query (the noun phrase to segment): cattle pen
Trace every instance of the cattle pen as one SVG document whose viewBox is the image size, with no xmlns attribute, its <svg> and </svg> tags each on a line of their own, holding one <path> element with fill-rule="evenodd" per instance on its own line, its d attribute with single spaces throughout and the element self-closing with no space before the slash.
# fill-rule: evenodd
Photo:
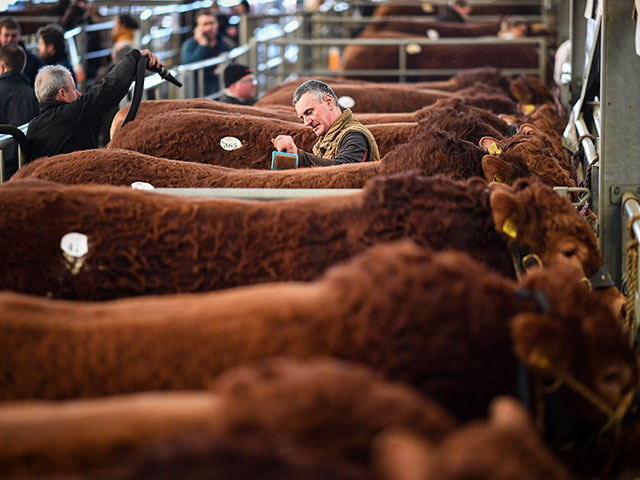
<svg viewBox="0 0 640 480">
<path fill-rule="evenodd" d="M 26 135 L 30 124 L 0 127 L 0 352 L 0 478 L 170 478 L 439 480 L 541 478 L 556 480 L 640 478 L 640 141 L 635 133 L 640 117 L 635 81 L 640 75 L 640 0 L 253 0 L 248 13 L 238 13 L 236 0 L 91 0 L 93 20 L 68 29 L 64 39 L 78 72 L 109 55 L 109 48 L 87 49 L 89 35 L 110 38 L 116 14 L 127 13 L 140 22 L 135 46 L 154 50 L 183 88 L 150 73 L 142 81 L 142 104 L 133 106 L 133 83 L 99 148 L 32 159 Z M 348 109 L 376 138 L 379 160 L 304 169 L 296 162 L 279 170 L 272 139 L 286 133 L 302 151 L 311 152 L 317 139 L 290 101 L 299 83 L 312 77 L 332 85 L 339 108 Z M 191 36 L 196 14 L 201 8 L 214 13 L 221 26 L 237 29 L 237 44 L 223 55 L 183 64 L 179 46 Z M 228 89 L 205 95 L 206 75 L 213 69 L 224 86 L 224 68 L 231 63 L 244 63 L 255 77 L 256 104 L 230 105 L 219 101 Z M 29 26 L 54 20 L 38 1 L 12 0 L 0 17 L 10 16 Z M 37 36 L 23 30 L 25 47 L 35 53 Z M 507 30 L 510 24 L 527 25 L 522 37 Z M 135 118 L 122 124 L 130 106 Z"/>
</svg>

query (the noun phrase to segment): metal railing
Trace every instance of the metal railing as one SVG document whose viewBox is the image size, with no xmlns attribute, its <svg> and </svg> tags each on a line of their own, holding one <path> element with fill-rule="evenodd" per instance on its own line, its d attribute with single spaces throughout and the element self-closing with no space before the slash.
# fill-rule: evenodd
<svg viewBox="0 0 640 480">
<path fill-rule="evenodd" d="M 531 37 L 519 39 L 507 40 L 496 38 L 442 38 L 437 40 L 410 38 L 404 38 L 390 39 L 386 38 L 346 39 L 277 39 L 264 42 L 268 45 L 275 45 L 281 48 L 281 53 L 286 46 L 309 47 L 342 47 L 355 45 L 366 46 L 392 46 L 398 48 L 398 69 L 342 70 L 336 71 L 325 68 L 301 69 L 296 65 L 289 69 L 284 68 L 286 64 L 277 72 L 281 80 L 291 73 L 299 73 L 311 76 L 319 75 L 326 76 L 373 76 L 377 77 L 384 76 L 400 78 L 400 82 L 406 82 L 409 77 L 432 75 L 443 76 L 450 76 L 464 69 L 415 69 L 407 67 L 407 46 L 412 45 L 482 45 L 529 45 L 533 44 L 538 46 L 538 68 L 504 68 L 504 72 L 510 74 L 537 75 L 542 79 L 546 79 L 547 69 L 547 58 L 546 39 L 542 37 Z M 328 59 L 324 64 L 328 66 Z"/>
<path fill-rule="evenodd" d="M 0 134 L 0 183 L 4 182 L 4 175 L 5 153 L 7 148 L 12 146 L 17 145 L 18 151 L 18 168 L 22 168 L 24 164 L 24 154 L 20 146 L 11 135 L 4 135 Z M 24 124 L 24 125 L 17 127 L 19 129 L 26 135 L 28 124 Z"/>
<path fill-rule="evenodd" d="M 169 194 L 179 196 L 209 198 L 219 198 L 268 201 L 275 200 L 333 195 L 343 195 L 355 193 L 361 191 L 361 189 L 310 189 L 263 188 L 158 188 L 151 191 L 156 193 Z"/>
</svg>

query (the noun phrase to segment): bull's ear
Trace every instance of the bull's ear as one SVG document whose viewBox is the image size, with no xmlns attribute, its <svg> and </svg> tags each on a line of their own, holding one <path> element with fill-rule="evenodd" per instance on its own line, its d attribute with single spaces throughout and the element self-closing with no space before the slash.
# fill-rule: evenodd
<svg viewBox="0 0 640 480">
<path fill-rule="evenodd" d="M 522 123 L 519 128 L 518 132 L 521 133 L 528 134 L 533 133 L 537 133 L 540 131 L 533 124 L 529 123 Z"/>
<path fill-rule="evenodd" d="M 422 480 L 426 478 L 429 471 L 436 460 L 435 447 L 428 443 L 427 440 L 410 430 L 397 428 L 389 428 L 376 437 L 372 446 L 374 467 L 377 473 L 377 478 L 385 480 Z"/>
<path fill-rule="evenodd" d="M 528 312 L 516 315 L 511 322 L 511 331 L 514 347 L 514 353 L 523 364 L 531 368 L 558 375 L 562 374 L 568 371 L 571 356 L 567 334 L 562 324 L 546 315 Z"/>
<path fill-rule="evenodd" d="M 485 155 L 482 160 L 482 167 L 486 180 L 490 182 L 505 183 L 511 176 L 511 169 L 509 163 L 494 155 Z"/>
<path fill-rule="evenodd" d="M 494 189 L 490 195 L 490 204 L 493 218 L 496 230 L 503 233 L 511 238 L 516 239 L 521 231 L 526 221 L 524 208 L 520 201 L 512 191 L 504 189 Z"/>
<path fill-rule="evenodd" d="M 479 146 L 486 150 L 490 154 L 497 155 L 501 154 L 504 149 L 504 143 L 496 138 L 487 136 L 481 138 L 479 142 Z"/>
</svg>

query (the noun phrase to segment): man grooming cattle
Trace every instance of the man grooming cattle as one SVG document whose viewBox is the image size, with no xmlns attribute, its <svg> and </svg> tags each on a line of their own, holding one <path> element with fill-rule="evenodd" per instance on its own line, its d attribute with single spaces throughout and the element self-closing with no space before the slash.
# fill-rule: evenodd
<svg viewBox="0 0 640 480">
<path fill-rule="evenodd" d="M 304 124 L 312 129 L 318 138 L 312 153 L 299 149 L 290 135 L 279 135 L 271 140 L 276 150 L 298 155 L 300 160 L 300 165 L 304 167 L 335 165 L 379 160 L 380 156 L 376 142 L 370 131 L 357 120 L 353 116 L 349 107 L 343 113 L 338 104 L 338 98 L 329 85 L 316 80 L 309 80 L 298 87 L 293 97 L 293 104 L 299 117 L 303 120 Z"/>
</svg>

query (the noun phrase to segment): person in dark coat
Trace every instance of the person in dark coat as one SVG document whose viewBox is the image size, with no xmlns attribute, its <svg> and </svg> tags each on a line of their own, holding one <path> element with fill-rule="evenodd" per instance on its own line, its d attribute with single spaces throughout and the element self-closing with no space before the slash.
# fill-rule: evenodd
<svg viewBox="0 0 640 480">
<path fill-rule="evenodd" d="M 28 51 L 20 39 L 21 35 L 21 29 L 19 23 L 10 18 L 5 18 L 0 21 L 0 47 L 10 44 L 17 44 L 22 47 L 26 54 L 27 61 L 24 69 L 22 73 L 28 78 L 31 85 L 33 86 L 37 73 L 42 64 L 39 58 Z"/>
<path fill-rule="evenodd" d="M 81 150 L 98 148 L 98 134 L 103 115 L 117 105 L 126 94 L 135 77 L 137 63 L 141 56 L 148 56 L 150 68 L 161 64 L 152 53 L 147 50 L 132 49 L 100 82 L 95 83 L 83 96 L 79 93 L 68 69 L 58 65 L 43 66 L 36 78 L 35 87 L 36 95 L 40 104 L 40 114 L 31 121 L 27 134 L 32 159 Z"/>
<path fill-rule="evenodd" d="M 17 43 L 10 43 L 0 48 L 0 124 L 6 124 L 17 126 L 25 124 L 38 114 L 38 102 L 35 96 L 34 90 L 29 81 L 22 73 L 26 62 L 26 53 Z M 18 170 L 18 155 L 17 146 L 11 146 L 4 150 L 3 163 L 3 172 L 2 181 L 6 181 Z"/>
<path fill-rule="evenodd" d="M 245 65 L 235 63 L 231 63 L 224 70 L 223 76 L 225 87 L 224 94 L 217 100 L 224 103 L 244 105 L 253 105 L 255 101 L 256 86 L 257 82 L 250 68 Z"/>
<path fill-rule="evenodd" d="M 191 63 L 215 57 L 232 49 L 232 47 L 224 41 L 219 31 L 219 25 L 215 14 L 209 10 L 201 10 L 196 14 L 195 19 L 196 24 L 194 30 L 194 36 L 183 43 L 181 50 L 181 59 L 183 63 Z M 219 90 L 219 81 L 214 67 L 207 67 L 204 72 L 205 81 L 204 90 L 204 95 L 209 95 L 215 93 Z"/>
<path fill-rule="evenodd" d="M 464 23 L 471 11 L 471 7 L 467 0 L 450 0 L 444 14 L 438 17 L 438 22 L 449 22 Z"/>
<path fill-rule="evenodd" d="M 60 65 L 65 67 L 70 71 L 75 83 L 76 78 L 67 53 L 64 36 L 64 32 L 60 26 L 54 24 L 50 24 L 39 28 L 37 34 L 39 38 L 38 51 L 44 66 L 53 65 Z"/>
</svg>

